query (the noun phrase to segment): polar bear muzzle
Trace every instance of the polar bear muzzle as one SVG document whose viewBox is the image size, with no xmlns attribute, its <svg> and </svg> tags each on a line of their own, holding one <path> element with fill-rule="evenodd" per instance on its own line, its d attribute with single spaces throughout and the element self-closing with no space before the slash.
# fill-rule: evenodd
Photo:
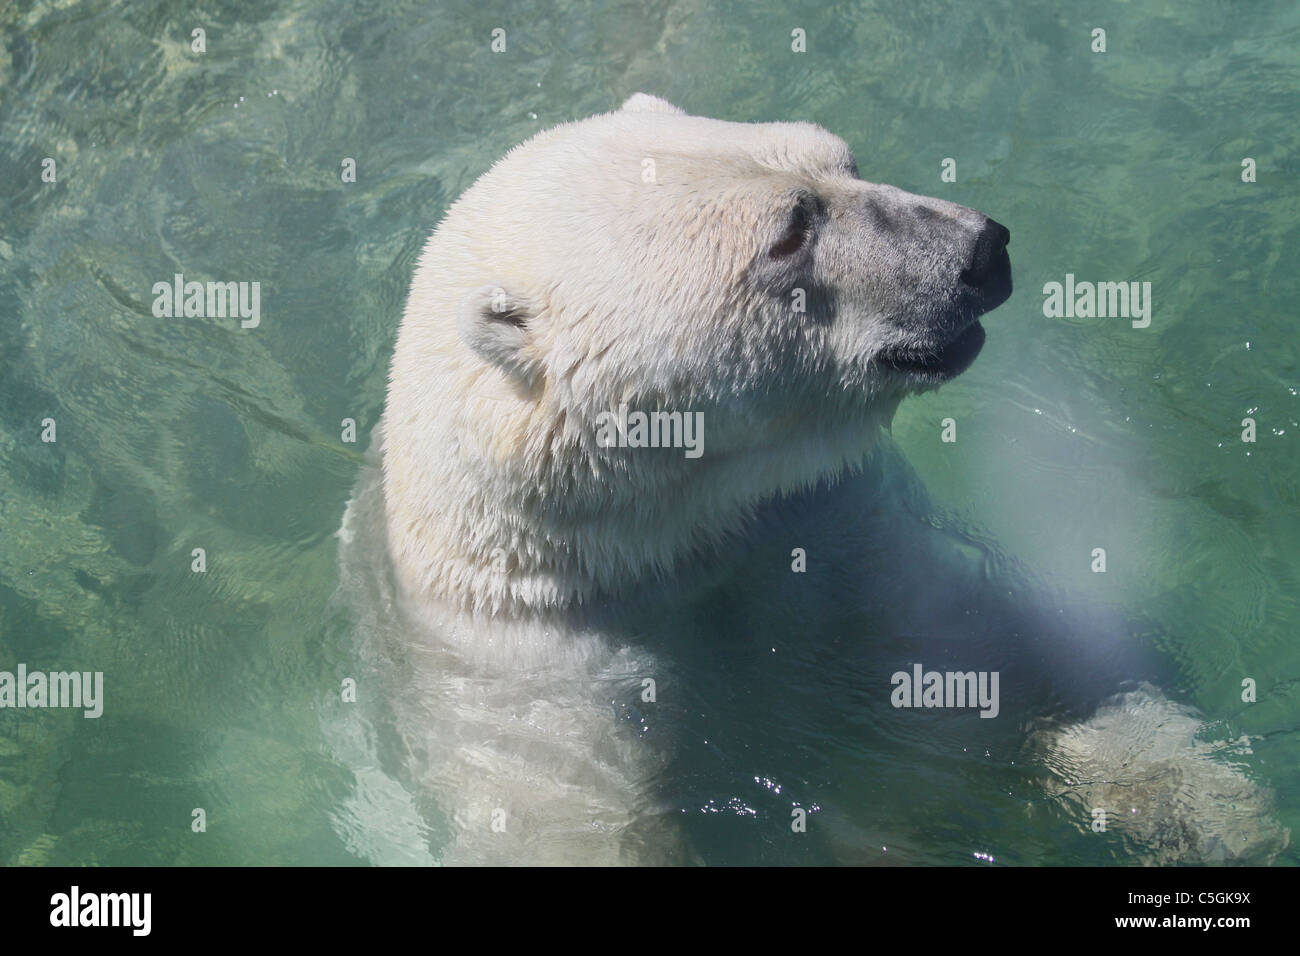
<svg viewBox="0 0 1300 956">
<path fill-rule="evenodd" d="M 933 242 L 939 247 L 925 250 L 917 258 L 942 262 L 943 282 L 950 287 L 943 307 L 907 310 L 907 316 L 897 322 L 902 342 L 886 344 L 875 356 L 877 364 L 906 378 L 919 389 L 939 384 L 964 372 L 975 361 L 985 341 L 985 332 L 978 318 L 1005 302 L 1012 292 L 1011 265 L 1007 248 L 1011 235 L 1006 227 L 976 211 L 954 206 L 962 213 L 955 232 Z M 928 198 L 917 197 L 916 211 L 929 214 Z M 919 216 L 923 221 L 933 214 Z"/>
</svg>

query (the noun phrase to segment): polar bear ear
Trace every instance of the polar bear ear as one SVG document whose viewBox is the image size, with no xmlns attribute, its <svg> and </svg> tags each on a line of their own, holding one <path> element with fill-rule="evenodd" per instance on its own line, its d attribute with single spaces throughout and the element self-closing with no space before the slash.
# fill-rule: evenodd
<svg viewBox="0 0 1300 956">
<path fill-rule="evenodd" d="M 661 98 L 648 94 L 638 92 L 627 99 L 621 106 L 621 111 L 630 112 L 653 112 L 680 115 L 686 115 L 685 111 Z"/>
<path fill-rule="evenodd" d="M 457 315 L 457 329 L 462 340 L 477 357 L 500 370 L 524 391 L 530 391 L 541 381 L 541 365 L 530 353 L 526 321 L 531 316 L 525 304 L 500 286 L 489 285 L 473 290 L 463 301 Z"/>
</svg>

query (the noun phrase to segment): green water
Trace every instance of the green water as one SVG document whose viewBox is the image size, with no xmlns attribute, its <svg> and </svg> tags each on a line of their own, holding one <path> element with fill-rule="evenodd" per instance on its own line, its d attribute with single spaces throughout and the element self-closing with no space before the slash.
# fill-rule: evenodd
<svg viewBox="0 0 1300 956">
<path fill-rule="evenodd" d="M 0 6 L 0 667 L 104 672 L 105 715 L 90 721 L 74 710 L 0 711 L 0 862 L 32 864 L 359 863 L 336 821 L 358 773 L 323 738 L 321 713 L 353 668 L 349 621 L 330 600 L 338 585 L 336 532 L 382 406 L 388 360 L 417 251 L 444 208 L 506 149 L 547 125 L 609 109 L 643 89 L 700 114 L 735 120 L 811 119 L 848 140 L 864 177 L 977 207 L 1011 227 L 1016 296 L 987 320 L 988 342 L 976 366 L 946 389 L 903 404 L 893 435 L 945 512 L 1078 599 L 1150 622 L 1150 643 L 1169 660 L 1169 688 L 1229 735 L 1250 737 L 1249 774 L 1275 791 L 1279 821 L 1300 829 L 1300 339 L 1296 336 L 1300 74 L 1300 6 L 1265 2 L 604 4 L 342 2 L 170 4 L 61 1 Z M 1012 862 L 1108 862 L 1110 854 L 1035 849 L 1052 841 L 1012 814 L 988 814 L 976 842 L 939 826 L 913 859 L 961 863 L 985 848 Z M 243 330 L 236 319 L 155 318 L 152 287 L 178 273 L 190 279 L 261 282 L 261 325 Z M 1042 287 L 1071 273 L 1081 280 L 1151 282 L 1153 321 L 1044 317 Z M 860 787 L 858 809 L 905 812 L 914 780 L 901 773 L 888 785 Z M 851 765 L 865 745 L 850 726 L 826 731 L 827 758 Z M 956 820 L 979 814 L 975 786 L 933 798 Z M 727 829 L 701 841 L 715 861 L 747 858 Z M 798 862 L 844 858 L 823 848 L 788 856 Z M 1107 52 L 1091 52 L 1093 27 L 1107 29 Z M 793 28 L 807 31 L 807 53 L 790 52 Z M 1258 682 L 1258 702 L 1241 701 L 1242 678 Z M 493 28 L 506 29 L 507 51 L 490 52 Z M 1107 549 L 1106 574 L 1089 569 L 1096 547 Z M 957 182 L 940 180 L 943 158 L 956 159 Z M 191 51 L 193 28 L 206 29 L 206 53 Z M 1242 158 L 1256 161 L 1257 182 L 1242 182 Z M 939 440 L 947 417 L 957 421 L 957 442 Z M 1240 440 L 1245 417 L 1256 420 L 1257 442 Z M 341 441 L 341 420 L 351 418 L 360 440 Z M 192 572 L 193 548 L 205 549 L 207 572 Z M 206 811 L 207 832 L 191 830 L 194 808 Z M 41 441 L 44 419 L 55 420 L 57 441 Z M 347 158 L 357 163 L 354 184 L 339 175 Z"/>
</svg>

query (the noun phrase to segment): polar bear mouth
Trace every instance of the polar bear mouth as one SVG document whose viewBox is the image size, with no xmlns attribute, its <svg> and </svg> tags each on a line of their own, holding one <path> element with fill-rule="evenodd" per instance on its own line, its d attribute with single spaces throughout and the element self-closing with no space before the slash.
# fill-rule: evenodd
<svg viewBox="0 0 1300 956">
<path fill-rule="evenodd" d="M 931 379 L 946 380 L 953 378 L 965 371 L 974 361 L 985 343 L 985 330 L 977 319 L 967 325 L 959 334 L 946 343 L 931 350 L 916 350 L 884 352 L 877 358 L 881 363 L 894 370 Z"/>
</svg>

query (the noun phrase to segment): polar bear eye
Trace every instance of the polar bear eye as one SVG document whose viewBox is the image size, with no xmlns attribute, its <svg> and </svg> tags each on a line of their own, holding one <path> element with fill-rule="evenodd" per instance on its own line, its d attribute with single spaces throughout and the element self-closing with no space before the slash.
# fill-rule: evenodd
<svg viewBox="0 0 1300 956">
<path fill-rule="evenodd" d="M 814 201 L 810 199 L 803 199 L 795 206 L 785 233 L 780 240 L 769 249 L 769 256 L 773 258 L 783 258 L 791 256 L 802 248 L 812 226 Z"/>
</svg>

